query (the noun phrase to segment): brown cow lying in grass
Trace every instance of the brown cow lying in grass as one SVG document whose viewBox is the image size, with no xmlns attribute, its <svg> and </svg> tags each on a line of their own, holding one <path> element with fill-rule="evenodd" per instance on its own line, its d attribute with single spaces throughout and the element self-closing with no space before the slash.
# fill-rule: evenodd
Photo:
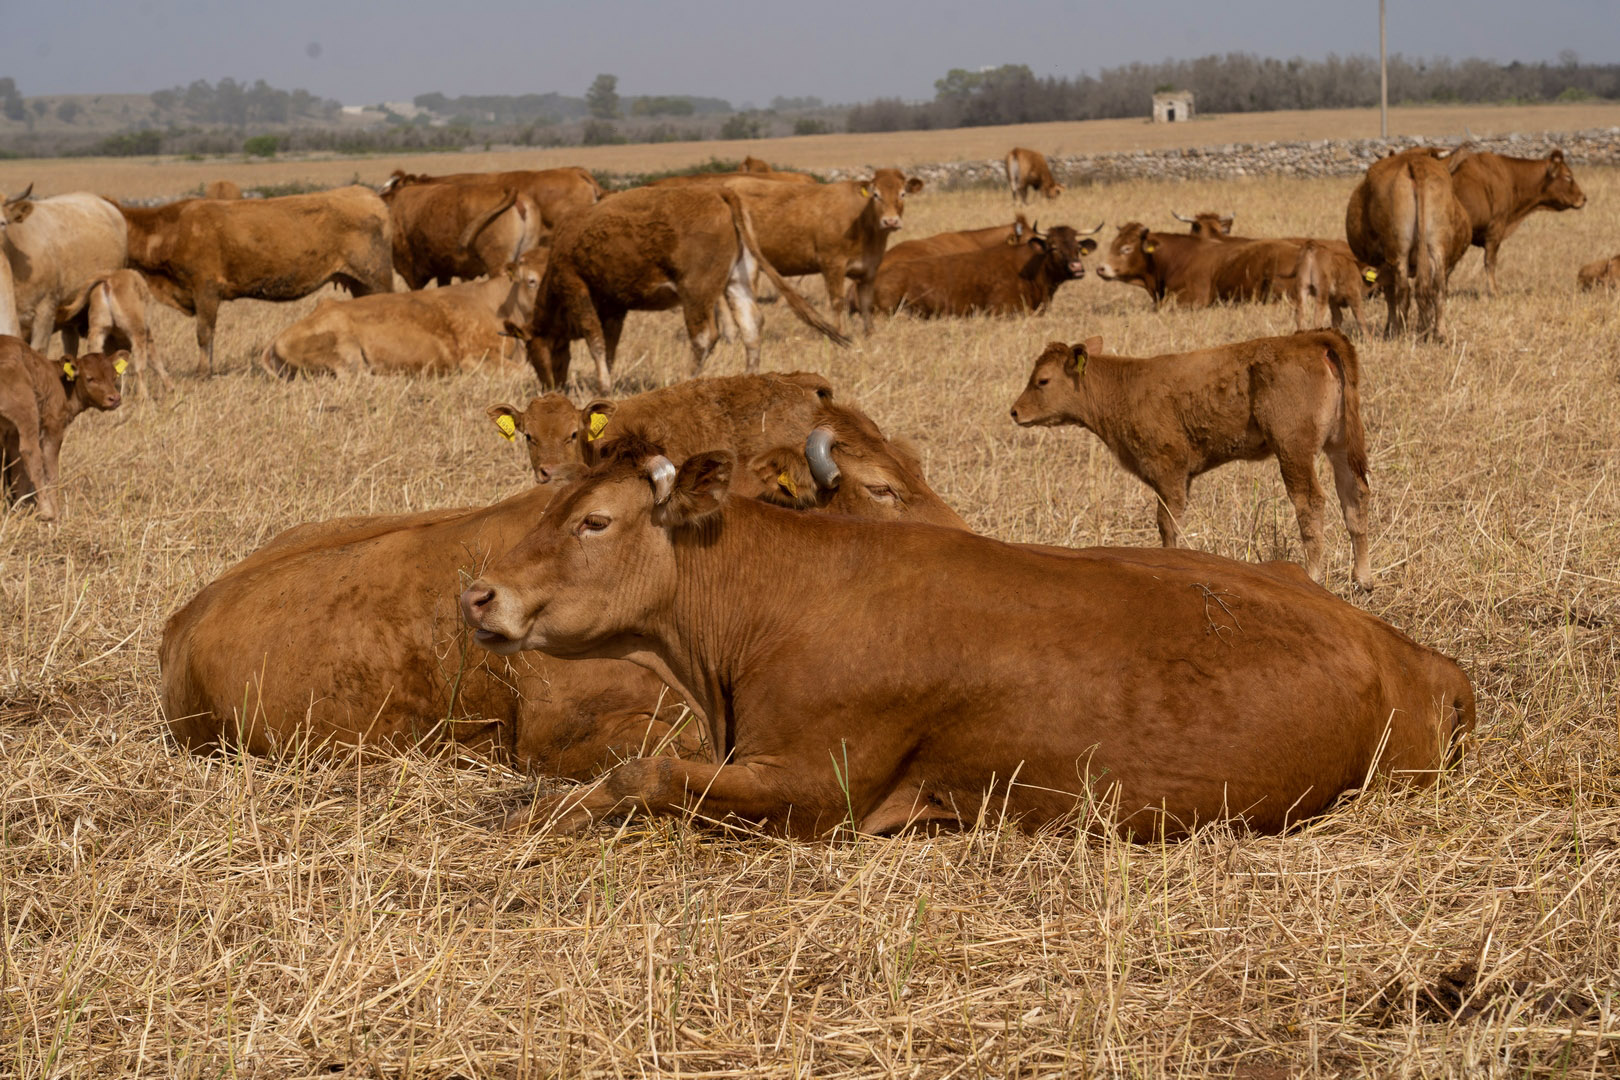
<svg viewBox="0 0 1620 1080">
<path fill-rule="evenodd" d="M 1620 254 L 1611 258 L 1592 262 L 1581 267 L 1578 273 L 1578 282 L 1581 288 L 1590 290 L 1601 287 L 1614 288 L 1620 285 Z"/>
<path fill-rule="evenodd" d="M 182 746 L 203 752 L 225 744 L 263 755 L 304 741 L 340 744 L 456 742 L 513 758 L 526 769 L 584 779 L 615 758 L 658 745 L 669 733 L 676 698 L 655 678 L 631 664 L 608 660 L 581 665 L 533 653 L 493 664 L 469 642 L 456 614 L 455 596 L 487 560 L 517 542 L 549 505 L 577 452 L 554 424 L 550 444 L 538 450 L 553 481 L 487 507 L 347 519 L 290 528 L 210 584 L 168 622 L 161 647 L 162 702 L 173 733 Z M 856 410 L 827 403 L 795 430 L 779 430 L 778 439 L 825 455 L 838 489 L 826 508 L 835 512 L 961 523 L 899 452 Z M 786 501 L 775 472 L 757 488 L 765 497 Z M 698 445 L 725 445 L 723 432 L 692 431 Z M 378 619 L 389 628 L 382 635 L 369 631 Z"/>
<path fill-rule="evenodd" d="M 1337 331 L 1317 331 L 1144 359 L 1103 355 L 1099 337 L 1080 344 L 1050 343 L 1036 362 L 1028 383 L 1011 410 L 1019 426 L 1081 425 L 1097 435 L 1126 469 L 1153 488 L 1159 499 L 1158 524 L 1163 546 L 1176 546 L 1192 478 L 1229 461 L 1276 458 L 1301 531 L 1307 572 L 1316 582 L 1323 579 L 1322 528 L 1324 497 L 1314 472 L 1317 453 L 1328 455 L 1353 550 L 1355 583 L 1365 591 L 1374 587 L 1366 539 L 1367 457 L 1360 408 L 1356 351 Z"/>
<path fill-rule="evenodd" d="M 1084 277 L 1083 256 L 1096 250 L 1096 241 L 1069 226 L 1057 226 L 1044 235 L 1032 231 L 1024 243 L 1008 242 L 974 251 L 909 259 L 895 265 L 886 264 L 877 276 L 875 309 L 890 314 L 902 309 L 920 317 L 965 316 L 973 314 L 1006 315 L 1028 312 L 1044 313 L 1061 283 Z"/>
<path fill-rule="evenodd" d="M 575 658 L 622 656 L 656 673 L 689 702 L 706 729 L 709 761 L 632 759 L 584 789 L 542 800 L 512 821 L 574 830 L 601 816 L 633 811 L 753 823 L 799 838 L 824 837 L 841 826 L 877 834 L 919 823 L 970 824 L 1004 812 L 1027 830 L 1070 819 L 1087 829 L 1175 837 L 1211 820 L 1236 819 L 1271 833 L 1318 814 L 1377 774 L 1430 785 L 1474 722 L 1474 692 L 1458 665 L 1312 584 L 1263 568 L 1195 552 L 1131 548 L 1049 553 L 948 529 L 797 513 L 734 496 L 735 459 L 726 451 L 704 452 L 681 463 L 627 442 L 614 457 L 565 490 L 525 537 L 461 593 L 461 609 L 479 644 L 502 656 L 533 648 Z"/>
<path fill-rule="evenodd" d="M 54 521 L 58 513 L 59 454 L 66 428 L 88 407 L 104 411 L 117 408 L 121 401 L 117 378 L 124 372 L 130 354 L 122 351 L 109 355 L 95 354 L 52 361 L 34 351 L 18 337 L 0 335 L 0 472 L 9 502 L 34 494 L 41 520 Z"/>
</svg>

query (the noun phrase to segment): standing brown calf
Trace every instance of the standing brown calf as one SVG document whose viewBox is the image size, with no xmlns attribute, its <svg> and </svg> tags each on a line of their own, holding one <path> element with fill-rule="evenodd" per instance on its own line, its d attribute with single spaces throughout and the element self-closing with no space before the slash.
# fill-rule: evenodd
<svg viewBox="0 0 1620 1080">
<path fill-rule="evenodd" d="M 1338 331 L 1318 331 L 1143 359 L 1102 355 L 1100 337 L 1081 344 L 1048 343 L 1010 415 L 1021 426 L 1081 425 L 1097 435 L 1127 470 L 1153 488 L 1159 497 L 1158 522 L 1163 546 L 1175 547 L 1192 478 L 1229 461 L 1276 458 L 1299 522 L 1308 574 L 1319 582 L 1323 577 L 1322 532 L 1323 494 L 1315 474 L 1317 452 L 1328 455 L 1353 550 L 1355 584 L 1367 591 L 1373 587 L 1366 537 L 1367 464 L 1364 431 L 1360 417 L 1357 356 L 1347 339 Z"/>
<path fill-rule="evenodd" d="M 1056 180 L 1044 155 L 1032 149 L 1016 147 L 1006 155 L 1004 164 L 1012 198 L 1027 205 L 1030 190 L 1037 190 L 1043 193 L 1047 199 L 1055 199 L 1065 190 Z"/>
<path fill-rule="evenodd" d="M 1300 247 L 1298 258 L 1292 274 L 1293 287 L 1292 295 L 1296 316 L 1296 331 L 1319 328 L 1328 320 L 1335 331 L 1342 328 L 1344 308 L 1350 308 L 1358 334 L 1365 330 L 1363 301 L 1377 281 L 1376 268 L 1361 266 L 1347 250 L 1342 251 L 1314 239 L 1307 239 Z"/>
<path fill-rule="evenodd" d="M 0 472 L 6 492 L 13 501 L 34 494 L 42 521 L 56 518 L 59 453 L 66 428 L 85 408 L 112 410 L 120 404 L 118 380 L 128 360 L 128 352 L 51 360 L 34 351 L 21 338 L 0 335 Z"/>
<path fill-rule="evenodd" d="M 104 275 L 91 288 L 84 311 L 85 333 L 88 352 L 95 353 L 122 350 L 128 351 L 140 394 L 145 397 L 149 392 L 145 377 L 148 365 L 152 366 L 166 389 L 173 390 L 173 382 L 153 344 L 148 318 L 153 297 L 144 277 L 137 271 L 125 268 Z"/>
</svg>

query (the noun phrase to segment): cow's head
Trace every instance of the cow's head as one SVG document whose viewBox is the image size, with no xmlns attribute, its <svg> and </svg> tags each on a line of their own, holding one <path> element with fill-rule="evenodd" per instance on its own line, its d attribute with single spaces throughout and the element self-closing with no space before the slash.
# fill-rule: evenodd
<svg viewBox="0 0 1620 1080">
<path fill-rule="evenodd" d="M 121 404 L 119 378 L 127 368 L 130 358 L 129 351 L 120 350 L 110 354 L 94 353 L 79 357 L 62 357 L 57 362 L 64 388 L 69 398 L 77 400 L 81 408 L 88 407 L 104 411 L 115 409 Z"/>
<path fill-rule="evenodd" d="M 738 491 L 746 479 L 758 480 L 760 498 L 776 504 L 801 509 L 813 509 L 876 520 L 905 520 L 967 530 L 969 525 L 928 485 L 917 454 L 905 440 L 888 439 L 867 415 L 852 407 L 828 404 L 818 411 L 816 422 L 803 446 L 782 446 L 755 456 L 747 464 L 744 477 L 738 477 Z"/>
<path fill-rule="evenodd" d="M 1545 160 L 1546 172 L 1542 187 L 1540 206 L 1555 210 L 1580 209 L 1585 205 L 1586 197 L 1577 183 L 1561 149 L 1554 149 Z"/>
<path fill-rule="evenodd" d="M 1120 227 L 1104 259 L 1097 267 L 1097 275 L 1105 280 L 1118 280 L 1127 281 L 1144 279 L 1150 274 L 1157 242 L 1153 239 L 1147 226 L 1132 221 Z"/>
<path fill-rule="evenodd" d="M 1085 271 L 1081 257 L 1097 251 L 1097 243 L 1092 236 L 1104 226 L 1100 223 L 1094 228 L 1084 233 L 1067 226 L 1056 226 L 1044 235 L 1033 229 L 1027 244 L 1032 250 L 1032 257 L 1020 273 L 1026 278 L 1033 279 L 1044 264 L 1048 268 L 1048 277 L 1057 282 L 1083 278 Z"/>
<path fill-rule="evenodd" d="M 877 169 L 869 179 L 855 182 L 862 197 L 868 200 L 870 211 L 876 215 L 879 228 L 885 231 L 894 231 L 901 228 L 906 196 L 921 191 L 925 182 L 915 177 L 906 178 L 898 169 Z"/>
<path fill-rule="evenodd" d="M 521 255 L 516 261 L 507 264 L 504 273 L 510 287 L 496 314 L 506 334 L 525 339 L 532 325 L 536 301 L 547 263 L 549 249 L 533 248 Z"/>
<path fill-rule="evenodd" d="M 2 234 L 7 226 L 20 223 L 30 215 L 34 207 L 31 194 L 34 185 L 30 183 L 26 189 L 18 195 L 10 197 L 3 197 L 3 203 L 0 203 L 0 234 Z"/>
<path fill-rule="evenodd" d="M 677 583 L 676 544 L 681 537 L 700 533 L 728 501 L 734 460 L 730 451 L 708 451 L 690 457 L 678 467 L 648 443 L 621 437 L 614 456 L 559 493 L 530 532 L 460 595 L 461 610 L 479 645 L 503 655 L 538 648 L 560 657 L 577 657 L 629 635 L 640 635 L 649 615 L 673 603 Z"/>
<path fill-rule="evenodd" d="M 1050 342 L 1037 360 L 1026 387 L 1011 408 L 1011 417 L 1020 427 L 1052 426 L 1073 421 L 1064 403 L 1080 389 L 1088 358 L 1101 353 L 1103 345 L 1100 337 L 1094 336 L 1083 343 Z"/>
<path fill-rule="evenodd" d="M 537 484 L 559 481 L 559 466 L 580 460 L 578 446 L 579 412 L 563 394 L 552 392 L 531 400 L 526 408 L 520 411 L 505 403 L 490 405 L 486 412 L 504 438 L 514 443 L 521 435 Z"/>
<path fill-rule="evenodd" d="M 1206 239 L 1219 239 L 1230 236 L 1234 225 L 1235 215 L 1223 215 L 1208 211 L 1198 213 L 1190 217 L 1182 215 L 1178 212 L 1172 211 L 1172 216 L 1178 220 L 1189 225 L 1189 234 Z"/>
</svg>

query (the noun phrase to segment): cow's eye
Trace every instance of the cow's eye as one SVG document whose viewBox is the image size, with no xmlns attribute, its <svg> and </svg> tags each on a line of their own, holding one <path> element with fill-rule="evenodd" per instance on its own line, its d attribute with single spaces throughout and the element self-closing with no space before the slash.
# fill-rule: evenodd
<svg viewBox="0 0 1620 1080">
<path fill-rule="evenodd" d="M 873 498 L 883 501 L 898 501 L 898 494 L 890 484 L 867 484 L 866 489 Z"/>
<path fill-rule="evenodd" d="M 611 519 L 608 515 L 601 513 L 593 513 L 585 516 L 580 522 L 576 532 L 581 535 L 601 533 L 611 524 Z"/>
<path fill-rule="evenodd" d="M 577 441 L 577 431 L 568 433 L 564 443 L 572 443 Z"/>
<path fill-rule="evenodd" d="M 1037 387 L 1043 387 L 1048 386 L 1050 382 L 1050 377 L 1042 377 L 1037 380 Z"/>
<path fill-rule="evenodd" d="M 1120 248 L 1121 254 L 1126 254 L 1130 253 L 1133 249 L 1133 245 L 1126 245 Z"/>
<path fill-rule="evenodd" d="M 530 443 L 534 441 L 532 435 L 526 431 L 523 431 L 522 433 L 526 441 Z"/>
</svg>

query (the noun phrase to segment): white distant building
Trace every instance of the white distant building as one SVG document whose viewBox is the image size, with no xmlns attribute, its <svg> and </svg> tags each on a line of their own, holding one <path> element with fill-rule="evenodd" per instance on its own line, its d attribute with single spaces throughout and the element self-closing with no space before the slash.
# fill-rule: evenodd
<svg viewBox="0 0 1620 1080">
<path fill-rule="evenodd" d="M 1189 121 L 1193 118 L 1195 96 L 1191 91 L 1176 90 L 1153 94 L 1153 123 L 1172 123 Z"/>
</svg>

